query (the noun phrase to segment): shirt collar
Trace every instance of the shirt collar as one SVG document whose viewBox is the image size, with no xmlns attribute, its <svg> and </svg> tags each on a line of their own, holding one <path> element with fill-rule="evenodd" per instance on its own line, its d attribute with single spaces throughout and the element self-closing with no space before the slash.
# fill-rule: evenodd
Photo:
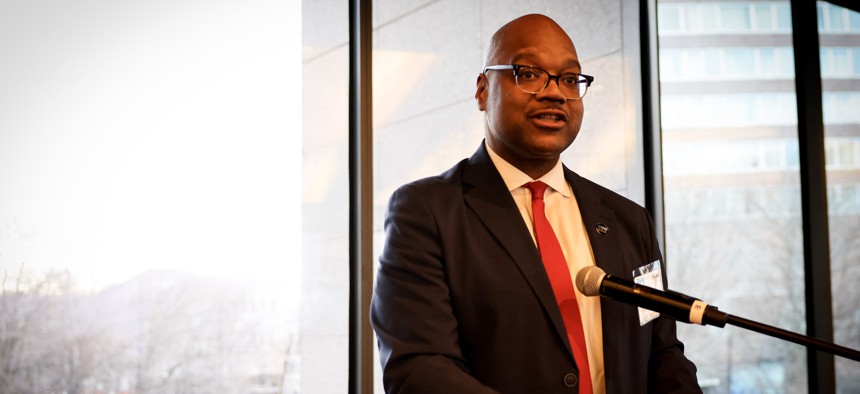
<svg viewBox="0 0 860 394">
<path fill-rule="evenodd" d="M 502 177 L 509 191 L 511 192 L 529 182 L 536 181 L 531 177 L 509 163 L 502 158 L 484 141 L 484 143 L 492 162 Z M 560 159 L 551 170 L 538 179 L 560 193 L 565 197 L 570 197 L 572 193 L 569 185 L 566 181 L 564 175 L 563 166 Z"/>
</svg>

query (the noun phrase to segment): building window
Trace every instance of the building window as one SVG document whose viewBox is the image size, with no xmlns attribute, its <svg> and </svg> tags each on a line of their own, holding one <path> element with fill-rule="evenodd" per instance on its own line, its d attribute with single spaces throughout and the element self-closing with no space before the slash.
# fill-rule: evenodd
<svg viewBox="0 0 860 394">
<path fill-rule="evenodd" d="M 0 118 L 0 364 L 0 392 L 7 393 L 293 393 L 298 391 L 298 330 L 301 281 L 300 168 L 300 126 L 299 99 L 300 10 L 291 2 L 261 2 L 252 7 L 236 2 L 200 3 L 178 1 L 169 3 L 5 3 L 0 6 L 4 58 L 0 80 L 4 113 Z"/>
<path fill-rule="evenodd" d="M 666 241 L 665 253 L 671 288 L 705 299 L 727 312 L 797 332 L 804 332 L 805 312 L 796 106 L 790 22 L 789 1 L 760 2 L 750 1 L 658 2 L 658 26 L 663 26 L 663 17 L 686 20 L 693 15 L 708 15 L 716 24 L 683 24 L 676 31 L 658 28 L 660 67 L 664 204 Z M 707 392 L 781 392 L 807 385 L 804 348 L 741 329 L 709 330 L 682 324 L 678 333 L 687 346 L 687 353 L 699 367 L 699 380 Z M 750 276 L 764 278 L 775 286 L 760 287 L 750 281 Z M 759 43 L 773 43 L 749 46 L 752 37 Z M 779 307 L 758 307 L 777 303 Z"/>
</svg>

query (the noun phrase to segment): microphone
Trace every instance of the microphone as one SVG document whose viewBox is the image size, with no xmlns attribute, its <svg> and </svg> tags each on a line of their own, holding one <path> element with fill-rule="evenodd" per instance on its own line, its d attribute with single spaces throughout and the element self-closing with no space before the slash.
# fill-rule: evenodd
<svg viewBox="0 0 860 394">
<path fill-rule="evenodd" d="M 580 270 L 576 277 L 576 288 L 586 296 L 600 296 L 658 312 L 663 315 L 681 322 L 724 327 L 727 323 L 736 326 L 853 360 L 860 361 L 860 351 L 841 346 L 811 337 L 795 333 L 722 312 L 716 307 L 710 306 L 698 299 L 672 291 L 662 291 L 607 274 L 599 267 L 589 266 Z"/>
<path fill-rule="evenodd" d="M 702 325 L 711 325 L 722 327 L 726 325 L 729 315 L 695 298 L 673 291 L 663 291 L 637 284 L 628 280 L 607 274 L 600 268 L 594 266 L 582 268 L 576 275 L 576 287 L 583 294 L 587 296 L 601 296 L 657 312 L 667 317 L 686 323 L 692 323 Z"/>
</svg>

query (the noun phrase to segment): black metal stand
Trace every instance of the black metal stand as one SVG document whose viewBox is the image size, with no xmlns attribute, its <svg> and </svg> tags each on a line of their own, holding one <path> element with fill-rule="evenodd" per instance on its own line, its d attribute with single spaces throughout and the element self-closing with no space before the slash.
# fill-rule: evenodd
<svg viewBox="0 0 860 394">
<path fill-rule="evenodd" d="M 841 346 L 828 342 L 771 326 L 733 315 L 720 311 L 717 307 L 709 305 L 704 311 L 702 317 L 701 325 L 713 325 L 721 328 L 728 324 L 743 328 L 770 336 L 802 345 L 830 354 L 836 355 L 856 361 L 860 361 L 860 351 Z M 675 312 L 674 309 L 668 309 L 665 305 L 661 305 L 662 314 L 668 317 L 689 323 L 689 319 L 679 319 L 680 314 L 670 312 Z M 682 294 L 669 291 L 665 293 L 673 293 L 682 297 L 687 297 Z"/>
<path fill-rule="evenodd" d="M 726 323 L 777 338 L 816 349 L 831 354 L 850 359 L 856 361 L 860 361 L 860 351 L 841 346 L 814 338 L 774 327 L 732 315 L 726 314 Z M 715 324 L 721 327 L 723 325 Z"/>
</svg>

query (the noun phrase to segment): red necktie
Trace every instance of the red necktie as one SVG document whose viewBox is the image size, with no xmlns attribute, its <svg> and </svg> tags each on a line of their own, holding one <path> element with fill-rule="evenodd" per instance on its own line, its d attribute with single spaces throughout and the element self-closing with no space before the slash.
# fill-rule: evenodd
<svg viewBox="0 0 860 394">
<path fill-rule="evenodd" d="M 551 284 L 567 333 L 571 347 L 579 372 L 579 394 L 592 393 L 592 386 L 586 346 L 580 313 L 570 273 L 562 249 L 545 213 L 544 194 L 547 188 L 546 183 L 536 181 L 523 185 L 532 191 L 532 206 L 534 221 L 534 231 L 539 251 Z"/>
</svg>

